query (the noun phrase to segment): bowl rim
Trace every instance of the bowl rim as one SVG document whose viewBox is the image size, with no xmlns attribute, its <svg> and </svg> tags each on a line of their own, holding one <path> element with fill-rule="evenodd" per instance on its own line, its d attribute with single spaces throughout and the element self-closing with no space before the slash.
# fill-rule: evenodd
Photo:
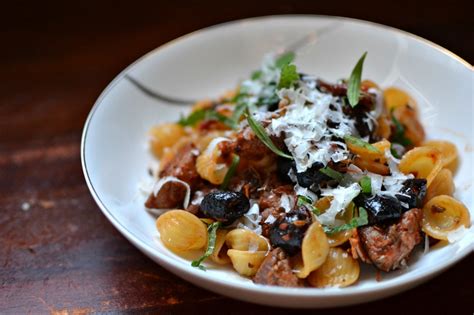
<svg viewBox="0 0 474 315">
<path fill-rule="evenodd" d="M 383 290 L 397 290 L 413 283 L 417 284 L 446 269 L 467 256 L 472 250 L 467 246 L 449 259 L 406 277 L 399 276 L 385 282 L 381 282 L 376 286 L 365 287 L 327 288 L 323 289 L 317 288 L 291 288 L 245 283 L 223 281 L 215 277 L 208 277 L 206 273 L 196 268 L 186 266 L 182 264 L 175 264 L 176 260 L 169 256 L 157 254 L 156 249 L 143 242 L 130 231 L 125 225 L 115 218 L 113 212 L 106 207 L 92 183 L 87 166 L 85 151 L 88 131 L 91 122 L 97 109 L 108 94 L 134 66 L 146 58 L 170 46 L 197 34 L 224 27 L 230 27 L 249 22 L 253 23 L 266 22 L 275 19 L 289 19 L 314 18 L 331 19 L 337 21 L 345 21 L 367 25 L 383 30 L 403 35 L 439 51 L 448 57 L 458 62 L 469 70 L 473 71 L 473 66 L 459 56 L 439 45 L 414 34 L 389 26 L 365 20 L 338 16 L 303 14 L 291 14 L 287 15 L 270 15 L 234 20 L 206 27 L 181 36 L 166 43 L 152 50 L 138 58 L 124 69 L 109 83 L 96 100 L 85 122 L 82 134 L 80 150 L 81 164 L 86 182 L 92 196 L 102 212 L 120 233 L 124 236 L 135 246 L 166 269 L 176 274 L 178 271 L 209 284 L 244 291 L 251 291 L 263 295 L 272 296 L 277 295 L 281 296 L 306 297 L 340 297 L 350 295 L 360 295 L 373 293 Z"/>
</svg>

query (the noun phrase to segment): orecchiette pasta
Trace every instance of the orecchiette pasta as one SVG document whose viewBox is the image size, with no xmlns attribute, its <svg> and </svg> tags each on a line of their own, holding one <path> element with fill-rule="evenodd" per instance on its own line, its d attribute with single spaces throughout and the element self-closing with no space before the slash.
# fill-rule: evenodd
<svg viewBox="0 0 474 315">
<path fill-rule="evenodd" d="M 427 192 L 424 201 L 427 202 L 433 198 L 440 195 L 447 195 L 452 196 L 455 189 L 451 170 L 445 168 L 440 171 L 433 180 L 431 184 L 427 189 Z"/>
<path fill-rule="evenodd" d="M 441 240 L 447 240 L 449 234 L 462 226 L 466 227 L 470 227 L 470 215 L 468 209 L 460 202 L 450 196 L 443 195 L 432 198 L 423 208 L 423 213 L 422 228 L 425 233 L 434 238 Z"/>
<path fill-rule="evenodd" d="M 164 245 L 170 250 L 179 252 L 202 248 L 206 245 L 207 239 L 207 230 L 205 224 L 196 216 L 184 210 L 170 210 L 159 216 L 156 222 L 157 229 L 160 233 L 160 238 Z"/>
<path fill-rule="evenodd" d="M 355 259 L 344 250 L 340 248 L 331 248 L 325 262 L 317 269 L 311 273 L 307 279 L 311 286 L 320 288 L 327 287 L 345 287 L 354 283 L 358 280 L 360 272 L 359 262 Z"/>
<path fill-rule="evenodd" d="M 417 147 L 407 152 L 403 157 L 400 162 L 399 167 L 400 171 L 406 174 L 410 173 L 414 175 L 418 178 L 423 178 L 427 179 L 427 186 L 429 187 L 431 183 L 436 176 L 442 168 L 442 159 L 441 152 L 435 148 L 427 147 Z"/>
<path fill-rule="evenodd" d="M 151 140 L 150 141 L 150 147 L 153 154 L 158 158 L 162 158 L 164 151 L 168 148 L 172 147 L 181 137 L 185 136 L 185 131 L 183 127 L 175 123 L 166 123 L 153 127 L 150 131 Z"/>
<path fill-rule="evenodd" d="M 408 105 L 416 110 L 417 106 L 416 101 L 408 94 L 406 92 L 395 87 L 390 87 L 385 89 L 383 93 L 384 95 L 384 100 L 386 108 L 390 111 L 394 109 Z"/>
<path fill-rule="evenodd" d="M 226 264 L 230 263 L 230 259 L 228 255 L 227 254 L 227 247 L 225 243 L 226 239 L 226 235 L 230 231 L 226 229 L 219 229 L 216 233 L 216 240 L 215 247 L 213 253 L 208 257 L 214 262 L 220 264 Z"/>
<path fill-rule="evenodd" d="M 348 241 L 352 237 L 353 233 L 353 229 L 349 229 L 343 231 L 326 235 L 327 237 L 328 243 L 330 247 L 335 247 L 340 245 Z M 352 202 L 343 212 L 336 215 L 336 219 L 344 223 L 348 223 L 352 219 L 353 215 L 354 204 Z M 322 214 L 330 207 L 330 203 L 333 198 L 331 197 L 323 197 L 317 201 L 314 205 Z"/>
<path fill-rule="evenodd" d="M 246 276 L 253 276 L 257 271 L 261 263 L 262 263 L 270 248 L 268 241 L 254 232 L 246 229 L 235 229 L 226 234 L 226 244 L 229 249 L 227 253 L 235 270 L 240 274 Z"/>
<path fill-rule="evenodd" d="M 304 238 L 303 238 L 301 254 L 302 256 L 302 264 L 298 264 L 295 269 L 297 277 L 302 278 L 306 278 L 311 272 L 315 270 L 323 264 L 327 257 L 329 250 L 329 244 L 325 233 L 321 225 L 318 221 L 314 221 L 310 226 L 306 232 Z"/>
<path fill-rule="evenodd" d="M 456 146 L 452 143 L 448 141 L 434 140 L 423 142 L 423 146 L 432 147 L 436 148 L 441 152 L 443 161 L 442 163 L 443 167 L 447 168 L 454 173 L 456 171 L 458 164 L 458 159 L 459 155 Z"/>
<path fill-rule="evenodd" d="M 425 137 L 425 132 L 423 127 L 418 119 L 416 110 L 410 106 L 402 106 L 398 107 L 393 110 L 393 116 L 404 126 L 405 132 L 405 137 L 409 139 L 414 146 L 419 146 L 424 141 Z"/>
<path fill-rule="evenodd" d="M 224 163 L 219 162 L 220 152 L 216 143 L 216 138 L 210 142 L 206 150 L 199 155 L 196 161 L 196 169 L 198 173 L 202 178 L 207 180 L 213 184 L 221 184 L 228 170 L 228 166 Z"/>
</svg>

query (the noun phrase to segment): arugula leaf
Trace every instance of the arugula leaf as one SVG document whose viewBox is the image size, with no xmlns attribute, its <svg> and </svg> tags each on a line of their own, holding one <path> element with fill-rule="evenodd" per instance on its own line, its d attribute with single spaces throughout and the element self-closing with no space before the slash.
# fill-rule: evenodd
<svg viewBox="0 0 474 315">
<path fill-rule="evenodd" d="M 234 154 L 233 155 L 232 162 L 228 170 L 220 187 L 222 190 L 226 190 L 228 186 L 231 179 L 235 173 L 239 164 L 240 160 L 240 158 L 238 155 Z"/>
<path fill-rule="evenodd" d="M 276 154 L 282 157 L 288 158 L 289 159 L 293 159 L 293 157 L 283 152 L 278 148 L 276 147 L 270 138 L 266 133 L 264 128 L 253 118 L 251 114 L 247 111 L 245 115 L 248 123 L 251 128 L 255 134 L 260 140 L 263 143 L 272 151 Z"/>
<path fill-rule="evenodd" d="M 194 126 L 201 121 L 206 120 L 216 120 L 223 123 L 232 129 L 236 129 L 237 125 L 233 119 L 223 115 L 219 113 L 212 109 L 201 109 L 191 113 L 188 117 L 182 117 L 177 123 L 183 126 Z"/>
<path fill-rule="evenodd" d="M 330 234 L 332 234 L 351 229 L 368 224 L 368 215 L 366 209 L 362 207 L 359 207 L 359 216 L 357 217 L 353 217 L 349 223 L 345 224 L 332 228 L 326 227 L 325 225 L 324 229 L 325 233 Z"/>
<path fill-rule="evenodd" d="M 320 215 L 321 212 L 320 211 L 317 207 L 313 206 L 313 201 L 309 198 L 305 196 L 301 195 L 298 195 L 297 204 L 299 206 L 304 206 L 308 208 L 316 215 Z"/>
<path fill-rule="evenodd" d="M 393 109 L 392 111 L 391 118 L 393 123 L 395 127 L 395 131 L 392 137 L 392 142 L 398 143 L 403 146 L 407 146 L 412 144 L 412 141 L 405 136 L 405 128 L 400 122 L 393 114 Z"/>
<path fill-rule="evenodd" d="M 371 144 L 359 138 L 352 136 L 348 135 L 344 137 L 344 139 L 346 142 L 362 148 L 364 148 L 370 151 L 378 153 L 381 153 L 381 151 L 377 148 Z"/>
<path fill-rule="evenodd" d="M 327 166 L 325 167 L 320 169 L 319 171 L 324 174 L 331 178 L 336 180 L 340 182 L 342 179 L 343 181 L 344 176 L 343 174 Z"/>
<path fill-rule="evenodd" d="M 367 52 L 365 52 L 361 57 L 353 69 L 348 82 L 347 90 L 347 94 L 349 102 L 352 107 L 354 107 L 359 103 L 360 91 L 361 77 L 362 75 L 363 65 Z"/>
<path fill-rule="evenodd" d="M 277 68 L 281 68 L 286 65 L 287 65 L 292 62 L 295 58 L 295 53 L 290 51 L 290 52 L 285 53 L 279 57 L 275 60 L 275 65 Z"/>
<path fill-rule="evenodd" d="M 280 80 L 278 84 L 278 89 L 287 88 L 289 88 L 295 84 L 299 79 L 299 74 L 297 73 L 296 66 L 292 64 L 287 64 L 281 69 Z"/>
<path fill-rule="evenodd" d="M 365 193 L 369 194 L 372 193 L 371 180 L 371 178 L 367 176 L 365 176 L 360 179 L 360 185 L 362 189 L 362 192 Z"/>
<path fill-rule="evenodd" d="M 205 252 L 198 260 L 194 260 L 191 264 L 193 267 L 197 267 L 204 271 L 206 270 L 204 266 L 201 265 L 202 262 L 213 253 L 215 247 L 216 239 L 216 233 L 218 228 L 221 227 L 222 223 L 218 221 L 209 225 L 207 231 L 208 229 L 208 241 L 207 248 Z"/>
</svg>

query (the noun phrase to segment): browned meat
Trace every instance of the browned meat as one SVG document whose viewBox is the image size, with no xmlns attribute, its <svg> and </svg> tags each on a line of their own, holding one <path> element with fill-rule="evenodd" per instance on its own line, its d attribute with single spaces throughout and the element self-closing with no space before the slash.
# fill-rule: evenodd
<svg viewBox="0 0 474 315">
<path fill-rule="evenodd" d="M 404 213 L 402 217 L 398 223 L 386 227 L 372 226 L 359 228 L 359 234 L 361 242 L 368 256 L 377 268 L 387 272 L 401 267 L 405 265 L 408 258 L 413 249 L 421 240 L 420 228 L 421 224 L 422 210 L 414 208 Z"/>
<path fill-rule="evenodd" d="M 280 248 L 276 248 L 271 251 L 264 260 L 261 265 L 253 279 L 254 283 L 260 284 L 280 286 L 287 287 L 298 287 L 303 286 L 301 282 L 292 271 L 292 269 L 288 258 L 284 251 Z"/>
<path fill-rule="evenodd" d="M 159 174 L 160 178 L 168 176 L 173 176 L 189 184 L 192 190 L 199 183 L 200 177 L 196 170 L 195 165 L 196 159 L 197 157 L 194 151 L 197 148 L 192 144 L 187 144 L 180 149 L 175 156 L 170 162 L 166 164 L 163 170 Z"/>
<path fill-rule="evenodd" d="M 238 169 L 238 171 L 231 180 L 229 186 L 229 190 L 234 191 L 240 191 L 244 193 L 248 197 L 254 198 L 258 198 L 258 194 L 259 194 L 258 190 L 261 186 L 261 177 L 259 173 L 252 167 L 247 167 L 244 169 Z"/>
<path fill-rule="evenodd" d="M 186 187 L 183 183 L 172 181 L 164 183 L 157 195 L 155 195 L 153 192 L 149 197 L 145 203 L 145 207 L 152 209 L 173 209 L 177 208 L 182 209 L 184 200 L 186 193 Z"/>
<path fill-rule="evenodd" d="M 372 263 L 370 259 L 364 249 L 361 243 L 357 230 L 355 230 L 352 236 L 349 240 L 351 248 L 351 254 L 354 259 L 359 259 L 364 262 L 370 264 Z"/>
<path fill-rule="evenodd" d="M 212 185 L 208 183 L 201 183 L 197 189 L 192 196 L 188 207 L 186 210 L 191 213 L 196 214 L 199 212 L 201 202 L 204 197 L 204 196 L 213 191 L 217 189 Z"/>
<path fill-rule="evenodd" d="M 283 194 L 290 196 L 292 196 L 294 200 L 296 200 L 296 196 L 292 185 L 283 185 L 272 189 L 268 191 L 264 191 L 261 195 L 258 202 L 260 209 L 265 209 L 269 208 L 278 209 L 280 208 L 280 201 Z"/>
<path fill-rule="evenodd" d="M 249 127 L 245 127 L 237 136 L 236 141 L 232 142 L 232 147 L 234 152 L 239 155 L 241 159 L 245 160 L 256 161 L 260 160 L 267 155 L 274 155 L 257 137 Z"/>
</svg>

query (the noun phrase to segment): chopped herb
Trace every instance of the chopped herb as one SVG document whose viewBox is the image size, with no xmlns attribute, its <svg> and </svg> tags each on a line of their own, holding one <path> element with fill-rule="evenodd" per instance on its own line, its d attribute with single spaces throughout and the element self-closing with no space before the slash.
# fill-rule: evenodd
<svg viewBox="0 0 474 315">
<path fill-rule="evenodd" d="M 367 54 L 367 52 L 365 52 L 361 57 L 352 71 L 351 75 L 348 82 L 347 90 L 347 94 L 349 102 L 352 107 L 354 107 L 359 103 L 360 91 L 361 79 L 364 61 Z"/>
<path fill-rule="evenodd" d="M 236 125 L 240 122 L 241 117 L 247 108 L 247 103 L 243 102 L 238 102 L 234 109 L 232 116 L 232 119 Z"/>
<path fill-rule="evenodd" d="M 348 135 L 344 137 L 344 139 L 346 142 L 362 148 L 364 148 L 370 151 L 378 153 L 381 153 L 380 150 L 371 144 L 359 138 Z"/>
<path fill-rule="evenodd" d="M 256 80 L 260 79 L 261 75 L 262 75 L 262 71 L 260 70 L 256 70 L 258 71 L 254 71 L 251 75 L 251 80 Z"/>
<path fill-rule="evenodd" d="M 177 122 L 183 126 L 194 126 L 201 121 L 206 120 L 215 120 L 223 123 L 232 129 L 236 129 L 237 125 L 234 120 L 226 116 L 219 113 L 213 109 L 201 109 L 191 113 L 188 117 L 183 117 Z"/>
<path fill-rule="evenodd" d="M 391 115 L 392 121 L 395 127 L 395 131 L 392 137 L 392 142 L 397 143 L 398 143 L 403 146 L 407 146 L 412 144 L 412 141 L 405 136 L 405 128 L 400 122 L 393 114 L 393 110 Z"/>
<path fill-rule="evenodd" d="M 349 223 L 345 224 L 332 228 L 326 226 L 324 227 L 324 231 L 328 234 L 332 234 L 351 229 L 368 224 L 368 216 L 367 211 L 363 207 L 359 207 L 359 216 L 355 217 L 353 217 Z"/>
<path fill-rule="evenodd" d="M 289 159 L 293 159 L 293 157 L 287 154 L 282 151 L 277 147 L 274 144 L 270 138 L 267 134 L 265 130 L 252 116 L 248 111 L 245 115 L 249 125 L 255 134 L 260 140 L 263 143 L 272 151 L 276 154 L 282 157 L 288 158 Z"/>
<path fill-rule="evenodd" d="M 288 64 L 282 67 L 281 71 L 280 80 L 278 85 L 278 89 L 287 88 L 289 88 L 295 84 L 299 79 L 299 75 L 296 69 L 296 66 L 292 64 Z"/>
<path fill-rule="evenodd" d="M 277 68 L 281 68 L 289 64 L 295 59 L 295 55 L 294 52 L 287 52 L 282 55 L 275 60 L 275 65 Z"/>
<path fill-rule="evenodd" d="M 320 211 L 317 207 L 313 206 L 313 203 L 311 199 L 305 196 L 299 195 L 298 194 L 297 205 L 300 206 L 304 206 L 308 208 L 316 215 L 320 215 L 321 212 Z"/>
<path fill-rule="evenodd" d="M 228 170 L 220 187 L 222 190 L 226 190 L 228 186 L 231 179 L 235 173 L 239 164 L 240 160 L 240 158 L 238 155 L 234 154 L 233 155 L 233 156 L 231 164 Z"/>
<path fill-rule="evenodd" d="M 216 239 L 216 235 L 217 229 L 221 226 L 222 222 L 214 222 L 208 226 L 208 239 L 207 248 L 205 252 L 198 260 L 194 260 L 191 264 L 193 267 L 197 267 L 205 271 L 205 267 L 201 265 L 202 262 L 213 253 L 215 247 Z"/>
<path fill-rule="evenodd" d="M 393 144 L 392 142 L 390 149 L 391 153 L 393 156 L 394 157 L 398 159 L 402 158 L 401 157 L 397 151 L 393 146 Z"/>
<path fill-rule="evenodd" d="M 326 167 L 320 169 L 319 171 L 324 174 L 331 178 L 336 180 L 339 181 L 343 180 L 344 176 L 343 174 L 331 168 L 326 166 Z"/>
<path fill-rule="evenodd" d="M 362 189 L 362 192 L 367 194 L 371 194 L 372 192 L 371 182 L 371 178 L 367 176 L 363 176 L 360 181 L 360 185 Z"/>
</svg>

